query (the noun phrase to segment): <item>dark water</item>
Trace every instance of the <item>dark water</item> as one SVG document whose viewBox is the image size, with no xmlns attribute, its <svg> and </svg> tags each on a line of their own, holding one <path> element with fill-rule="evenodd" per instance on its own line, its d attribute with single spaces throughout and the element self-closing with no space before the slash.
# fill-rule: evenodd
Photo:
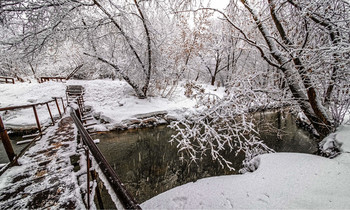
<svg viewBox="0 0 350 210">
<path fill-rule="evenodd" d="M 263 139 L 266 144 L 277 152 L 288 152 L 309 153 L 313 153 L 317 152 L 317 144 L 315 140 L 311 136 L 308 132 L 302 129 L 298 128 L 295 122 L 295 118 L 286 110 L 282 111 L 274 112 L 262 112 L 254 115 L 256 127 L 260 130 L 260 138 Z"/>
<path fill-rule="evenodd" d="M 155 128 L 151 128 L 131 130 L 123 132 L 113 132 L 102 134 L 96 137 L 101 140 L 98 146 L 109 162 L 111 164 L 126 187 L 140 204 L 152 197 L 172 188 L 206 177 L 232 174 L 236 174 L 244 158 L 244 154 L 235 155 L 227 152 L 224 156 L 233 163 L 237 171 L 230 171 L 224 167 L 224 169 L 216 162 L 207 157 L 195 164 L 188 165 L 188 163 L 180 161 L 177 151 L 176 145 L 171 145 L 168 141 L 175 132 L 166 126 L 160 126 Z M 278 152 L 291 152 L 314 153 L 317 149 L 317 144 L 308 136 L 307 132 L 297 128 L 293 118 L 290 114 L 275 112 L 271 113 L 260 113 L 255 116 L 257 126 L 261 132 L 261 138 L 265 140 L 266 144 Z"/>
<path fill-rule="evenodd" d="M 10 135 L 11 142 L 13 149 L 15 153 L 15 154 L 19 154 L 22 149 L 26 146 L 26 144 L 18 145 L 16 145 L 17 141 L 21 139 L 21 137 L 19 136 L 14 136 Z M 1 140 L 0 142 L 0 164 L 7 163 L 9 162 L 9 160 L 8 158 L 2 142 Z"/>
</svg>

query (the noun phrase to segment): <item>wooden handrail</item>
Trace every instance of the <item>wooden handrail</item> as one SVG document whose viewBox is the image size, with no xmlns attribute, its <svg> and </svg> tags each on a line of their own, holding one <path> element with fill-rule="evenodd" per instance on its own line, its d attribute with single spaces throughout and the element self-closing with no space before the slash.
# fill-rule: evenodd
<svg viewBox="0 0 350 210">
<path fill-rule="evenodd" d="M 0 76 L 0 79 L 5 79 L 5 83 L 9 83 L 8 80 L 9 80 L 13 81 L 10 83 L 15 84 L 15 79 L 12 77 L 10 77 Z"/>
<path fill-rule="evenodd" d="M 63 99 L 62 97 L 53 97 L 53 100 L 50 100 L 45 102 L 30 104 L 19 106 L 12 106 L 8 107 L 0 108 L 0 111 L 5 111 L 10 110 L 8 111 L 12 110 L 19 109 L 29 108 L 35 106 L 44 105 L 48 103 L 50 103 L 56 101 L 56 99 L 60 99 L 64 100 Z"/>
<path fill-rule="evenodd" d="M 129 193 L 124 186 L 114 170 L 105 158 L 99 149 L 96 145 L 86 129 L 84 127 L 82 123 L 80 118 L 81 114 L 79 109 L 75 109 L 71 106 L 72 110 L 70 114 L 80 134 L 85 145 L 87 145 L 92 154 L 111 186 L 113 190 L 122 204 L 125 209 L 142 209 L 139 205 Z"/>
<path fill-rule="evenodd" d="M 57 108 L 59 111 L 60 116 L 62 115 L 61 114 L 57 99 L 62 99 L 63 109 L 64 111 L 65 109 L 62 97 L 56 97 L 51 100 L 44 102 L 40 103 L 30 104 L 19 106 L 15 106 L 0 108 L 0 111 L 5 111 L 10 110 L 21 109 L 32 108 L 33 110 L 36 122 L 40 136 L 42 135 L 42 130 L 38 116 L 37 109 L 36 111 L 36 106 L 42 105 L 46 105 L 48 109 L 49 114 L 53 124 L 54 124 L 54 120 L 50 109 L 48 104 L 52 102 L 56 102 Z M 9 138 L 7 134 L 7 132 L 2 121 L 1 116 L 0 118 L 0 136 L 3 142 L 4 142 L 4 146 L 10 162 L 13 161 L 16 156 L 14 152 Z"/>
<path fill-rule="evenodd" d="M 29 108 L 35 106 L 42 105 L 46 105 L 44 104 L 49 103 L 54 101 L 56 100 L 51 100 L 46 102 L 40 103 L 30 104 L 19 106 L 12 106 L 8 107 L 0 108 L 0 111 L 5 111 L 9 110 L 10 112 L 10 110 L 21 109 Z"/>
</svg>

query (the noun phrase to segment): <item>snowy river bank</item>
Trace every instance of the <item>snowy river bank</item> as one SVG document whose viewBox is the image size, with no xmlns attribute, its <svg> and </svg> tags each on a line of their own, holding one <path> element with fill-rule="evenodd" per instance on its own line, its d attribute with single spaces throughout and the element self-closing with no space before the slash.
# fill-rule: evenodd
<svg viewBox="0 0 350 210">
<path fill-rule="evenodd" d="M 199 209 L 203 208 L 208 209 L 232 209 L 332 209 L 348 209 L 350 205 L 350 181 L 349 177 L 350 171 L 350 125 L 342 125 L 335 134 L 336 140 L 342 144 L 341 154 L 334 159 L 330 159 L 314 155 L 297 153 L 281 153 L 267 154 L 256 157 L 255 160 L 259 166 L 256 171 L 242 175 L 236 175 L 222 176 L 207 178 L 178 187 L 161 194 L 145 202 L 141 206 L 145 209 Z"/>
<path fill-rule="evenodd" d="M 186 184 L 165 192 L 143 203 L 142 207 L 146 209 L 163 208 L 217 208 L 315 208 L 328 208 L 333 209 L 346 208 L 350 207 L 350 180 L 348 176 L 350 172 L 350 125 L 344 125 L 331 137 L 342 143 L 342 154 L 334 159 L 329 159 L 317 156 L 297 153 L 278 153 L 259 156 L 255 160 L 259 167 L 255 172 L 242 175 L 230 175 L 201 179 L 195 182 Z M 138 99 L 132 95 L 132 90 L 123 82 L 107 80 L 77 81 L 72 80 L 65 83 L 48 82 L 41 84 L 34 83 L 0 84 L 0 89 L 4 96 L 0 102 L 1 107 L 44 101 L 56 97 L 64 96 L 65 86 L 71 84 L 83 84 L 86 89 L 86 105 L 93 107 L 96 114 L 99 118 L 104 120 L 106 124 L 99 124 L 95 130 L 109 131 L 120 125 L 124 125 L 127 120 L 135 120 L 137 115 L 153 112 L 167 112 L 169 116 L 176 117 L 188 116 L 194 108 L 196 101 L 183 96 L 184 89 L 180 87 L 171 99 L 167 99 L 155 96 L 145 100 Z M 32 118 L 30 112 L 24 113 L 1 114 L 7 125 L 15 124 L 24 126 L 29 122 L 28 118 Z M 224 90 L 211 87 L 208 91 L 214 92 L 218 95 L 222 95 Z M 39 119 L 45 122 L 45 117 L 41 115 L 39 110 Z"/>
</svg>

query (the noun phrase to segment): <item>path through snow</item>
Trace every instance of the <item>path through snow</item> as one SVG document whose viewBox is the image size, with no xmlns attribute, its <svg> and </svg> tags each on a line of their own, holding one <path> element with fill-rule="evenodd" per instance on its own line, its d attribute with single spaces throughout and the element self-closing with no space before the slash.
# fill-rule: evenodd
<svg viewBox="0 0 350 210">
<path fill-rule="evenodd" d="M 23 157 L 19 157 L 19 166 L 15 166 L 8 169 L 0 178 L 0 209 L 32 209 L 55 208 L 78 209 L 85 209 L 77 179 L 70 161 L 70 156 L 75 154 L 77 145 L 76 140 L 76 132 L 71 118 L 66 116 L 58 122 L 55 126 L 48 128 L 47 133 L 26 152 Z"/>
</svg>

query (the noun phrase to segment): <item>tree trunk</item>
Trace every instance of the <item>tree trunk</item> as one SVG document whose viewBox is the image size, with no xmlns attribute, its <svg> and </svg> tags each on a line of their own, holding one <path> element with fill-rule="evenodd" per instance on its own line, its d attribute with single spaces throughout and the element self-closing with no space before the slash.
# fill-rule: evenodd
<svg viewBox="0 0 350 210">
<path fill-rule="evenodd" d="M 142 11 L 137 1 L 138 0 L 134 0 L 134 2 L 140 15 L 143 25 L 146 34 L 147 46 L 148 65 L 148 67 L 146 72 L 146 78 L 144 86 L 142 87 L 142 91 L 145 97 L 147 97 L 147 92 L 148 90 L 151 77 L 152 65 L 152 57 L 151 40 L 150 35 L 147 24 L 146 25 L 146 20 Z"/>
<path fill-rule="evenodd" d="M 315 129 L 322 138 L 326 137 L 329 133 L 333 131 L 332 123 L 327 114 L 323 111 L 324 108 L 318 98 L 316 92 L 309 82 L 308 78 L 305 78 L 305 71 L 302 75 L 298 69 L 292 61 L 287 57 L 282 54 L 276 44 L 276 41 L 272 37 L 265 25 L 265 23 L 261 21 L 256 13 L 246 0 L 241 0 L 241 1 L 252 16 L 258 28 L 269 48 L 271 56 L 278 62 L 280 66 L 278 67 L 284 74 L 288 85 L 293 97 L 298 103 L 301 109 L 310 121 Z M 281 26 L 275 22 L 277 28 L 280 29 Z M 281 38 L 287 42 L 286 36 Z"/>
<path fill-rule="evenodd" d="M 215 85 L 216 75 L 213 75 L 211 78 L 211 85 L 214 86 Z"/>
</svg>

